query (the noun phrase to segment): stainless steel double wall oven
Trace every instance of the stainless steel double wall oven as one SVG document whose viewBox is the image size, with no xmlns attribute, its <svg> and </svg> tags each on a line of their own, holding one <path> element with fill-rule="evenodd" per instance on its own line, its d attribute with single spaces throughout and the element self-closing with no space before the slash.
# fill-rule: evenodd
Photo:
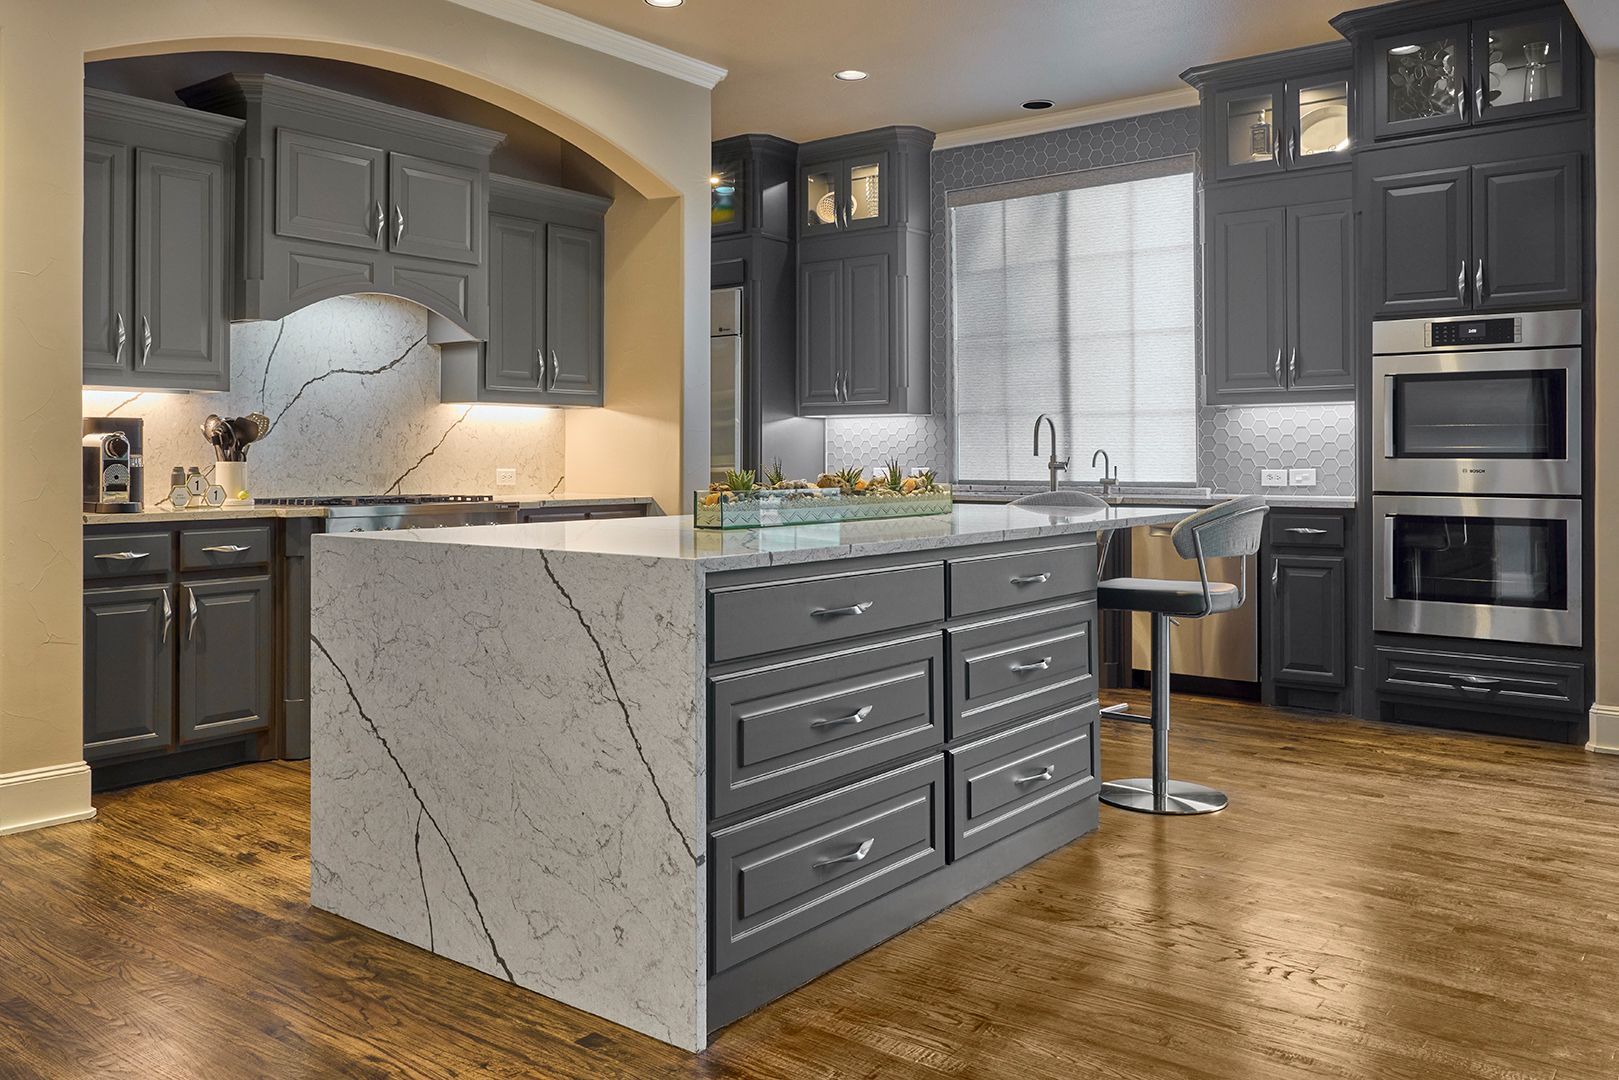
<svg viewBox="0 0 1619 1080">
<path fill-rule="evenodd" d="M 1377 523 L 1375 630 L 1575 646 L 1582 645 L 1582 316 L 1579 308 L 1495 316 L 1401 320 L 1374 324 L 1372 405 L 1374 513 Z"/>
</svg>

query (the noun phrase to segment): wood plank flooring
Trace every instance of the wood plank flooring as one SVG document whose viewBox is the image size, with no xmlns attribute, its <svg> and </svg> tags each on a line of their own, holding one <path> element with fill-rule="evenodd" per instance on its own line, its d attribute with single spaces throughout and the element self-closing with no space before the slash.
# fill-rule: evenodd
<svg viewBox="0 0 1619 1080">
<path fill-rule="evenodd" d="M 1619 761 L 1566 748 L 1286 714 L 1249 704 L 1179 697 L 1172 757 L 1175 775 L 1228 789 L 1232 809 L 1211 818 L 1165 820 L 1104 809 L 1101 830 L 722 1032 L 709 1052 L 693 1057 L 307 907 L 307 767 L 259 764 L 100 797 L 98 820 L 0 839 L 0 1077 L 234 1078 L 239 1077 L 965 1077 L 1268 1080 L 1272 1078 L 1600 1080 L 1619 1078 Z M 1146 772 L 1147 732 L 1128 725 L 1104 725 L 1104 776 Z"/>
</svg>

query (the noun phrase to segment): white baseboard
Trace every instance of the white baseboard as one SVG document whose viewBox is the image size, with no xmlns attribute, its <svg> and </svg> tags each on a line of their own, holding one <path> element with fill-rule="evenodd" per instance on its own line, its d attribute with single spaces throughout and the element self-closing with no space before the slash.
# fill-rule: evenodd
<svg viewBox="0 0 1619 1080">
<path fill-rule="evenodd" d="M 1598 753 L 1619 754 L 1619 706 L 1597 704 L 1592 707 L 1589 714 L 1589 738 L 1585 748 L 1589 751 Z"/>
<path fill-rule="evenodd" d="M 91 818 L 96 812 L 90 800 L 90 768 L 84 761 L 73 763 L 0 774 L 0 836 Z"/>
</svg>

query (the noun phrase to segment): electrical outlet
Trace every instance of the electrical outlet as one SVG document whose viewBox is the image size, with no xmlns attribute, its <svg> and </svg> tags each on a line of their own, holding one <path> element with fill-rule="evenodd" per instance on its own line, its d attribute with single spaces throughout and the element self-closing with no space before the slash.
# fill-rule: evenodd
<svg viewBox="0 0 1619 1080">
<path fill-rule="evenodd" d="M 502 486 L 506 487 L 515 486 L 517 482 L 517 471 L 515 467 L 498 467 L 495 472 L 495 482 L 496 486 Z"/>
<path fill-rule="evenodd" d="M 1287 469 L 1268 469 L 1261 470 L 1261 487 L 1284 487 L 1289 485 L 1289 474 Z"/>
<path fill-rule="evenodd" d="M 1295 468 L 1288 471 L 1288 485 L 1292 487 L 1314 487 L 1317 483 L 1317 468 Z"/>
</svg>

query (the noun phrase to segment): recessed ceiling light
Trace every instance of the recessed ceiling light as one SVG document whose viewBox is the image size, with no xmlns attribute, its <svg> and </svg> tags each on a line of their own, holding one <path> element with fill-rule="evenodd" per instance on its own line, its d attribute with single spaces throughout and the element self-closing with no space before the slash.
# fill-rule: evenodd
<svg viewBox="0 0 1619 1080">
<path fill-rule="evenodd" d="M 1024 102 L 1020 105 L 1023 109 L 1033 111 L 1038 111 L 1052 108 L 1054 104 L 1051 100 L 1043 99 L 1033 99 Z"/>
<path fill-rule="evenodd" d="M 868 78 L 868 72 L 855 69 L 847 69 L 836 72 L 833 77 L 838 80 L 848 82 L 855 82 L 864 80 Z"/>
<path fill-rule="evenodd" d="M 648 5 L 660 8 L 672 8 L 680 6 L 684 3 L 684 0 L 644 0 Z"/>
</svg>

